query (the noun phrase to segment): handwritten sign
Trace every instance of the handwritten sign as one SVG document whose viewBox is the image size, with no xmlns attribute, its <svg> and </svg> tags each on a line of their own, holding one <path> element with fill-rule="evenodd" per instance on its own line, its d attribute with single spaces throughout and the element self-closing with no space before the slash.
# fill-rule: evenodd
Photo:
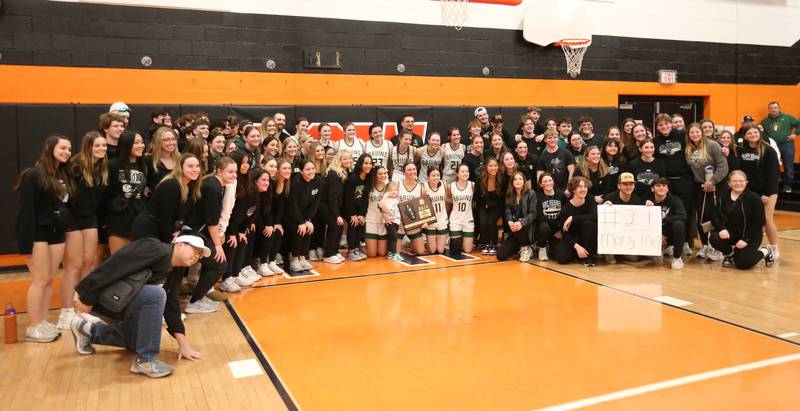
<svg viewBox="0 0 800 411">
<path fill-rule="evenodd" d="M 662 221 L 661 216 L 661 209 L 657 207 L 622 205 L 598 205 L 597 211 L 598 219 L 598 254 L 652 256 L 661 256 Z"/>
</svg>

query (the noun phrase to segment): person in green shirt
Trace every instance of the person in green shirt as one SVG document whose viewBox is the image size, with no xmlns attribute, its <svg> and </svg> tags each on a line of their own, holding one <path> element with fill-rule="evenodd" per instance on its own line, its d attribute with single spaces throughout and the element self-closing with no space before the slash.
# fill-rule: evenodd
<svg viewBox="0 0 800 411">
<path fill-rule="evenodd" d="M 768 108 L 769 115 L 761 121 L 766 137 L 774 140 L 778 146 L 784 166 L 784 171 L 782 174 L 783 187 L 782 192 L 791 192 L 794 173 L 795 143 L 796 134 L 800 131 L 800 120 L 790 115 L 782 113 L 778 102 L 773 101 L 769 103 Z"/>
</svg>

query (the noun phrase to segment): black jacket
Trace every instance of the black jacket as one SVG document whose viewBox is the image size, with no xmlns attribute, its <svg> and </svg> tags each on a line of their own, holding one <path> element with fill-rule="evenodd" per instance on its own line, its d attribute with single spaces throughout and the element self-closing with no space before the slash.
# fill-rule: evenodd
<svg viewBox="0 0 800 411">
<path fill-rule="evenodd" d="M 667 136 L 660 135 L 657 131 L 654 139 L 655 151 L 655 157 L 664 161 L 666 172 L 666 177 L 671 178 L 678 178 L 691 177 L 691 173 L 685 156 L 686 140 L 685 132 L 672 129 L 671 133 Z"/>
<path fill-rule="evenodd" d="M 324 178 L 326 183 L 323 186 L 323 194 L 320 201 L 320 209 L 324 209 L 328 214 L 334 218 L 339 218 L 342 214 L 343 205 L 344 181 L 334 172 L 330 170 Z"/>
<path fill-rule="evenodd" d="M 144 269 L 150 269 L 153 274 L 147 284 L 159 284 L 164 283 L 167 299 L 164 315 L 169 333 L 174 336 L 175 333 L 185 334 L 185 329 L 180 317 L 179 291 L 183 270 L 174 270 L 171 264 L 173 245 L 164 243 L 154 238 L 144 238 L 135 241 L 119 250 L 91 272 L 76 286 L 76 290 L 82 303 L 91 306 L 97 305 L 99 295 L 105 288 L 126 277 Z"/>
<path fill-rule="evenodd" d="M 682 201 L 678 198 L 669 193 L 661 203 L 656 203 L 654 195 L 649 196 L 649 200 L 653 202 L 655 206 L 661 207 L 662 227 L 670 226 L 676 221 L 681 221 L 686 223 L 688 218 Z"/>
<path fill-rule="evenodd" d="M 345 215 L 349 217 L 354 215 L 365 216 L 368 205 L 368 193 L 366 193 L 366 181 L 353 171 L 349 176 L 343 187 L 343 207 Z"/>
<path fill-rule="evenodd" d="M 37 226 L 49 229 L 57 225 L 58 214 L 65 210 L 65 204 L 53 193 L 43 190 L 41 185 L 43 170 L 39 167 L 33 167 L 25 176 L 20 186 L 19 207 L 16 220 L 16 232 L 19 254 L 31 254 Z"/>
<path fill-rule="evenodd" d="M 299 225 L 312 220 L 316 214 L 321 200 L 321 177 L 315 176 L 312 180 L 307 182 L 302 176 L 299 175 L 293 179 L 288 199 L 288 207 L 287 211 L 288 221 L 293 225 Z"/>
<path fill-rule="evenodd" d="M 739 147 L 738 153 L 741 170 L 748 176 L 748 189 L 758 194 L 768 196 L 777 193 L 780 177 L 780 167 L 776 151 L 771 146 L 764 146 L 760 157 L 756 150 L 747 146 Z"/>
<path fill-rule="evenodd" d="M 730 192 L 722 195 L 715 211 L 711 216 L 711 221 L 715 231 L 728 230 L 732 238 L 741 238 L 743 241 L 748 242 L 761 239 L 763 227 L 765 226 L 765 219 L 764 208 L 759 195 L 751 190 L 747 189 L 735 200 L 731 199 Z"/>
</svg>

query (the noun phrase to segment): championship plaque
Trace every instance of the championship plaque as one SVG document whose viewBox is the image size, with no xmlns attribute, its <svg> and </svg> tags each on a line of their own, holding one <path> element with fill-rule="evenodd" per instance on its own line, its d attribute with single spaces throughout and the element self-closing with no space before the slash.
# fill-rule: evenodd
<svg viewBox="0 0 800 411">
<path fill-rule="evenodd" d="M 435 223 L 437 221 L 430 197 L 426 195 L 421 197 L 417 197 L 407 201 L 398 204 L 403 226 L 407 232 L 415 231 L 419 229 L 425 224 Z"/>
</svg>

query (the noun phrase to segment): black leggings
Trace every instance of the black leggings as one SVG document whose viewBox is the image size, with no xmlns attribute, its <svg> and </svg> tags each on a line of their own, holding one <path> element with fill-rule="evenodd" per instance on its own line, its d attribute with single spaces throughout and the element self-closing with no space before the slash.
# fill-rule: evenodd
<svg viewBox="0 0 800 411">
<path fill-rule="evenodd" d="M 719 201 L 718 192 L 712 192 L 708 193 L 704 192 L 702 188 L 696 188 L 695 195 L 696 223 L 697 227 L 696 228 L 702 244 L 707 246 L 709 234 L 702 231 L 702 223 L 711 221 L 711 215 L 715 212 L 717 201 Z M 704 200 L 705 202 L 705 208 L 704 205 Z"/>
<path fill-rule="evenodd" d="M 590 257 L 595 256 L 597 251 L 597 224 L 591 221 L 588 221 L 578 226 L 573 221 L 569 232 L 564 232 L 564 238 L 560 240 L 554 239 L 551 247 L 553 254 L 553 259 L 560 264 L 566 264 L 577 260 L 578 256 L 574 247 L 575 243 L 580 245 L 588 251 Z"/>
<path fill-rule="evenodd" d="M 398 232 L 399 226 L 395 223 L 386 224 L 387 244 L 387 252 L 393 253 L 397 253 L 397 246 Z"/>
<path fill-rule="evenodd" d="M 253 244 L 252 245 L 253 237 L 252 233 L 247 235 L 247 243 L 240 239 L 237 233 L 237 247 L 231 247 L 226 243 L 223 248 L 225 250 L 226 258 L 228 264 L 227 269 L 222 278 L 224 280 L 232 276 L 238 276 L 239 272 L 244 268 L 245 264 L 250 262 L 251 259 L 246 258 L 248 255 L 252 256 Z"/>
<path fill-rule="evenodd" d="M 504 261 L 508 259 L 519 251 L 521 247 L 530 245 L 530 226 L 524 226 L 522 229 L 516 232 L 511 231 L 502 243 L 496 254 L 498 261 Z"/>
<path fill-rule="evenodd" d="M 278 230 L 273 230 L 271 237 L 265 237 L 260 232 L 255 241 L 255 246 L 261 263 L 265 263 L 275 261 L 276 256 L 280 250 L 283 236 Z M 263 230 L 262 226 L 261 230 Z"/>
<path fill-rule="evenodd" d="M 670 186 L 670 192 L 679 199 L 681 200 L 688 217 L 688 221 L 692 222 L 697 220 L 697 212 L 695 205 L 695 192 L 696 188 L 693 178 L 689 176 L 685 177 L 679 178 L 669 178 Z M 686 240 L 691 244 L 695 235 L 697 234 L 696 224 L 689 224 L 687 227 L 687 235 Z"/>
<path fill-rule="evenodd" d="M 683 244 L 686 238 L 686 224 L 680 220 L 675 220 L 670 225 L 662 227 L 662 233 L 667 239 L 667 244 L 673 246 L 673 258 L 681 258 L 683 251 Z"/>
<path fill-rule="evenodd" d="M 759 232 L 756 238 L 752 239 L 748 243 L 746 247 L 742 249 L 735 248 L 735 244 L 741 239 L 741 235 L 730 230 L 730 239 L 720 239 L 718 230 L 711 233 L 710 240 L 711 245 L 716 249 L 727 255 L 733 251 L 733 261 L 736 268 L 745 270 L 754 266 L 765 257 L 759 250 L 764 235 Z"/>
<path fill-rule="evenodd" d="M 482 243 L 491 246 L 496 246 L 498 234 L 497 223 L 503 212 L 503 208 L 497 207 L 499 208 L 479 208 L 479 219 L 481 239 Z"/>
<path fill-rule="evenodd" d="M 220 263 L 215 260 L 216 253 L 216 249 L 207 232 L 202 232 L 200 235 L 204 240 L 205 245 L 211 250 L 211 255 L 201 260 L 201 267 L 198 281 L 190 299 L 192 303 L 197 301 L 204 297 L 225 272 L 227 267 L 226 263 Z"/>
<path fill-rule="evenodd" d="M 308 234 L 301 236 L 297 233 L 298 226 L 288 226 L 287 229 L 287 233 L 290 239 L 292 257 L 296 258 L 301 256 L 308 257 L 311 242 L 312 234 Z"/>
<path fill-rule="evenodd" d="M 347 235 L 348 249 L 353 250 L 360 247 L 360 242 L 364 240 L 365 230 L 365 225 L 360 225 L 356 226 L 350 225 L 349 219 L 345 222 L 348 224 Z"/>
<path fill-rule="evenodd" d="M 540 221 L 535 223 L 535 233 L 534 235 L 535 243 L 538 247 L 543 248 L 547 246 L 548 242 L 551 242 L 552 237 L 555 232 L 551 225 L 546 221 Z"/>
<path fill-rule="evenodd" d="M 337 255 L 343 227 L 337 224 L 337 216 L 324 207 L 320 207 L 317 215 L 317 219 L 320 225 L 319 226 L 315 225 L 315 236 L 319 231 L 319 235 L 318 239 L 322 241 L 318 244 L 312 240 L 312 245 L 321 246 L 324 248 L 324 255 L 319 258 L 331 257 Z"/>
</svg>

